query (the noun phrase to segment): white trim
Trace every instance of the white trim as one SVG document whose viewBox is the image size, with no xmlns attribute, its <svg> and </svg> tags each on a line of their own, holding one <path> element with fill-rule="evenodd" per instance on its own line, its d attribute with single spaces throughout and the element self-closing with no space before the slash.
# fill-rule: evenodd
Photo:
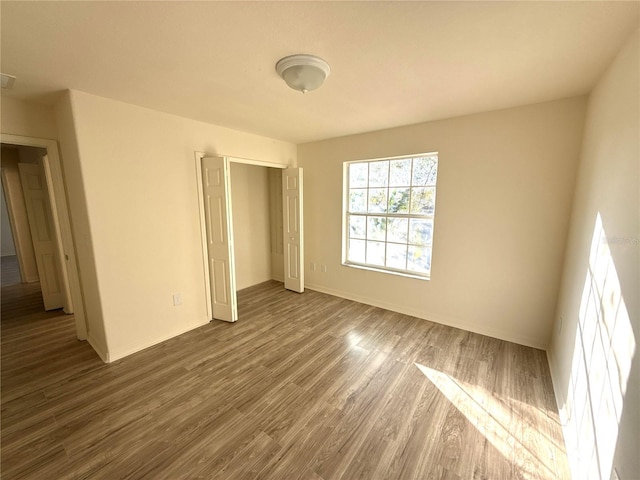
<svg viewBox="0 0 640 480">
<path fill-rule="evenodd" d="M 396 270 L 390 267 L 377 267 L 370 265 L 365 264 L 361 264 L 353 262 L 346 261 L 342 263 L 342 266 L 381 273 L 384 274 L 388 274 L 425 281 L 430 281 L 430 276 L 425 275 L 421 275 L 417 273 L 409 273 L 405 270 Z"/>
<path fill-rule="evenodd" d="M 574 471 L 575 459 L 578 455 L 576 449 L 577 441 L 575 428 L 572 428 L 566 406 L 567 400 L 566 395 L 564 395 L 562 387 L 559 383 L 559 372 L 556 371 L 556 361 L 553 353 L 553 349 L 548 349 L 546 353 L 554 392 L 554 396 L 559 416 L 560 424 L 562 428 L 564 445 L 568 460 L 570 473 L 575 476 L 576 472 Z"/>
<path fill-rule="evenodd" d="M 110 363 L 139 352 L 146 349 L 193 330 L 206 325 L 210 322 L 205 320 L 205 322 L 197 323 L 175 331 L 169 334 L 157 337 L 141 346 L 137 346 L 132 348 L 120 351 L 115 353 L 111 352 L 106 359 L 102 358 L 106 363 Z"/>
<path fill-rule="evenodd" d="M 445 317 L 418 309 L 409 308 L 403 305 L 382 301 L 378 299 L 337 290 L 314 284 L 306 283 L 308 289 L 369 305 L 404 314 L 445 325 L 507 341 L 542 350 L 546 350 L 547 345 L 541 343 L 537 340 L 526 336 L 513 335 L 512 333 L 503 331 L 499 329 L 485 328 L 480 328 L 476 325 L 471 326 L 467 323 L 451 317 Z"/>
<path fill-rule="evenodd" d="M 63 282 L 65 284 L 64 295 L 65 312 L 74 314 L 77 338 L 81 340 L 87 339 L 87 331 L 82 293 L 78 270 L 75 245 L 74 245 L 63 174 L 59 155 L 57 142 L 53 140 L 29 137 L 0 133 L 0 143 L 43 148 L 47 150 L 49 169 L 45 168 L 48 191 L 53 192 L 52 205 L 55 209 L 53 222 L 57 240 L 61 246 L 65 261 L 61 259 Z"/>
<path fill-rule="evenodd" d="M 89 334 L 86 339 L 89 344 L 98 355 L 104 363 L 110 363 L 110 357 L 108 352 L 104 349 L 103 349 L 101 344 L 97 341 Z"/>
<path fill-rule="evenodd" d="M 205 290 L 205 300 L 207 316 L 207 321 L 213 320 L 213 310 L 211 298 L 211 285 L 209 273 L 207 237 L 206 232 L 206 219 L 203 200 L 204 194 L 202 179 L 202 159 L 208 155 L 203 152 L 196 151 L 195 154 L 197 193 L 197 200 L 199 211 L 201 242 L 202 247 L 201 249 L 203 265 Z"/>
<path fill-rule="evenodd" d="M 227 158 L 229 162 L 260 166 L 271 168 L 284 169 L 288 168 L 288 166 L 283 164 L 268 161 L 249 159 L 242 158 L 238 157 L 234 157 L 222 155 L 212 155 L 215 156 L 219 156 Z"/>
<path fill-rule="evenodd" d="M 353 160 L 348 160 L 343 163 L 370 162 L 389 160 L 394 160 L 411 158 L 422 157 L 426 156 L 439 155 L 439 151 L 433 151 L 431 152 L 427 152 L 412 154 L 374 158 L 359 159 Z"/>
</svg>

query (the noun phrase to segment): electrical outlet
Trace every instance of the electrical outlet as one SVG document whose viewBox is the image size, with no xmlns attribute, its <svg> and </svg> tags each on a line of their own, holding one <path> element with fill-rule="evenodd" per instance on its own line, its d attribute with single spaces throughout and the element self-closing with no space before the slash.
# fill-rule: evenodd
<svg viewBox="0 0 640 480">
<path fill-rule="evenodd" d="M 324 273 L 328 272 L 327 271 L 327 266 L 323 264 L 322 266 L 321 264 L 321 271 Z"/>
<path fill-rule="evenodd" d="M 310 265 L 310 270 L 312 271 L 316 271 L 316 264 L 313 262 L 311 262 Z"/>
<path fill-rule="evenodd" d="M 182 298 L 181 294 L 174 294 L 173 297 L 173 305 L 176 306 L 182 305 Z"/>
</svg>

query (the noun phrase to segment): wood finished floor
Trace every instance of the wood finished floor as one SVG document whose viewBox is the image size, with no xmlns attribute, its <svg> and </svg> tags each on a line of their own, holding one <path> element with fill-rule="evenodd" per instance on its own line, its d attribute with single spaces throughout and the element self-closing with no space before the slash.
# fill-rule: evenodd
<svg viewBox="0 0 640 480">
<path fill-rule="evenodd" d="M 239 320 L 235 325 L 217 321 L 109 365 L 103 364 L 88 344 L 75 340 L 72 316 L 37 311 L 35 296 L 17 308 L 10 305 L 26 293 L 23 286 L 2 288 L 1 465 L 3 479 L 202 479 L 283 479 L 290 480 L 369 479 L 557 479 L 570 478 L 546 358 L 544 352 L 311 291 L 300 295 L 285 291 L 280 283 L 268 282 L 239 292 Z"/>
</svg>

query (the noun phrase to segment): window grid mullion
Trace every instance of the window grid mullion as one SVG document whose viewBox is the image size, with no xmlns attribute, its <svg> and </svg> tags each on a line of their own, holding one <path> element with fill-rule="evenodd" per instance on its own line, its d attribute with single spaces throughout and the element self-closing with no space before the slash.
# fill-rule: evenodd
<svg viewBox="0 0 640 480">
<path fill-rule="evenodd" d="M 371 179 L 371 164 L 369 161 L 367 164 L 367 190 L 365 210 L 366 214 L 365 219 L 365 248 L 364 255 L 365 253 L 364 259 L 365 263 L 368 263 L 368 256 L 369 238 L 368 234 L 369 224 L 369 202 Z"/>
<path fill-rule="evenodd" d="M 401 273 L 429 277 L 429 269 L 424 273 L 418 270 L 409 270 L 408 246 L 425 247 L 430 253 L 433 242 L 433 238 L 429 244 L 418 245 L 410 241 L 411 224 L 413 219 L 434 220 L 434 213 L 428 214 L 412 213 L 413 189 L 413 177 L 416 157 L 403 157 L 410 159 L 410 175 L 409 186 L 404 188 L 409 188 L 407 213 L 389 213 L 391 170 L 391 159 L 387 159 L 387 173 L 385 190 L 386 194 L 386 207 L 384 212 L 370 212 L 371 187 L 371 165 L 376 161 L 358 162 L 353 163 L 367 163 L 367 179 L 364 212 L 351 212 L 350 196 L 351 186 L 350 172 L 348 168 L 347 209 L 347 224 L 346 228 L 347 238 L 350 239 L 350 222 L 352 217 L 364 217 L 364 259 L 363 266 L 369 266 L 375 269 L 380 268 Z M 384 240 L 383 265 L 369 263 L 369 242 L 374 241 L 369 238 L 369 220 L 373 217 L 383 218 L 385 223 Z M 407 219 L 406 234 L 406 242 L 394 241 L 389 243 L 389 221 L 393 219 Z M 404 268 L 388 267 L 387 265 L 389 244 L 402 245 L 407 249 L 404 260 Z M 349 257 L 349 242 L 347 242 L 347 257 Z M 435 187 L 435 183 L 423 187 Z"/>
<path fill-rule="evenodd" d="M 431 214 L 412 214 L 390 213 L 383 213 L 385 212 L 378 213 L 372 212 L 374 213 L 355 212 L 347 211 L 348 215 L 359 216 L 365 216 L 369 215 L 374 216 L 388 216 L 391 218 L 399 218 L 420 219 L 433 220 L 435 215 Z"/>
<path fill-rule="evenodd" d="M 385 219 L 385 224 L 384 257 L 384 262 L 385 268 L 387 265 L 387 258 L 388 240 L 389 216 L 388 218 L 389 210 L 389 202 L 390 186 L 389 188 L 390 180 L 390 168 L 391 162 L 388 160 L 387 165 L 386 198 Z"/>
<path fill-rule="evenodd" d="M 411 221 L 411 211 L 413 192 L 413 174 L 414 160 L 412 157 L 411 162 L 409 185 L 409 194 L 408 215 L 409 215 L 407 223 L 407 229 L 406 233 L 407 241 L 407 246 L 409 242 L 410 229 Z M 407 267 L 408 269 L 408 245 L 407 247 L 407 260 L 406 258 Z"/>
</svg>

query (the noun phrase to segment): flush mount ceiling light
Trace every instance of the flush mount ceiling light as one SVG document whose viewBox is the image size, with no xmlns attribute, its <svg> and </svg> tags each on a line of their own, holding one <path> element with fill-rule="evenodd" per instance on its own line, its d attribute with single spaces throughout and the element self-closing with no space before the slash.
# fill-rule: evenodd
<svg viewBox="0 0 640 480">
<path fill-rule="evenodd" d="M 304 54 L 297 54 L 281 58 L 276 65 L 276 71 L 281 76 L 288 86 L 303 93 L 319 88 L 330 73 L 330 68 L 327 62 L 320 58 L 315 56 Z"/>
</svg>

